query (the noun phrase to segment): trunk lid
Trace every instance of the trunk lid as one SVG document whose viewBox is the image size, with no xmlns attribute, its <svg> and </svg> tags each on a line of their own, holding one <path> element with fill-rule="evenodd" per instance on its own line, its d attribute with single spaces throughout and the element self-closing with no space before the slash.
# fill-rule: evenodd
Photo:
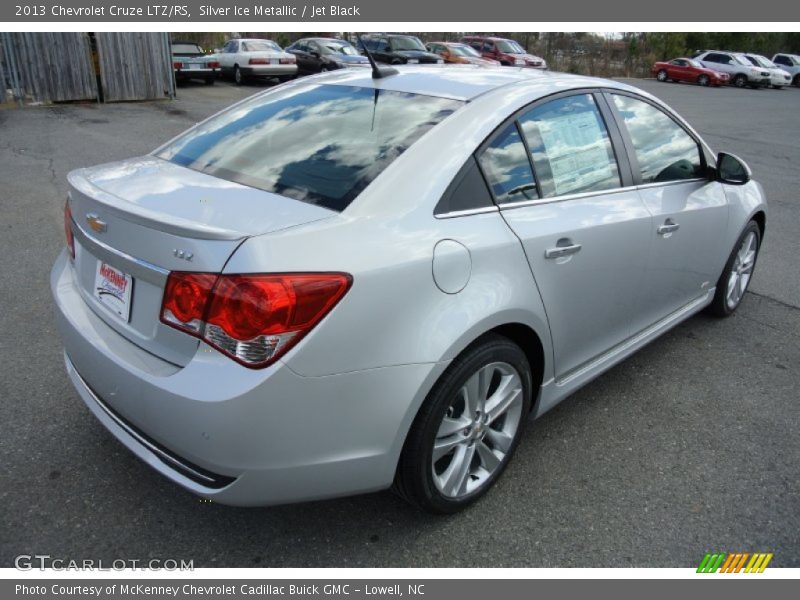
<svg viewBox="0 0 800 600">
<path fill-rule="evenodd" d="M 161 323 L 159 318 L 164 286 L 170 271 L 220 272 L 232 254 L 246 237 L 272 232 L 331 217 L 337 214 L 327 209 L 217 178 L 150 156 L 74 171 L 69 174 L 69 199 L 76 245 L 75 268 L 76 281 L 87 304 L 110 326 L 126 338 L 159 357 L 181 366 L 189 363 L 197 348 L 198 340 Z"/>
</svg>

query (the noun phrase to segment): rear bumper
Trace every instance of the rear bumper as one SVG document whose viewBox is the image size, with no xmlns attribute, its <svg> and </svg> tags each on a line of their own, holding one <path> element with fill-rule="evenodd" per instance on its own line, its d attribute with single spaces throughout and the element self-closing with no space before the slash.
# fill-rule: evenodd
<svg viewBox="0 0 800 600">
<path fill-rule="evenodd" d="M 176 79 L 190 79 L 194 78 L 203 79 L 207 79 L 216 78 L 218 73 L 218 69 L 206 68 L 201 68 L 199 69 L 190 69 L 186 70 L 182 69 L 175 69 L 174 71 Z"/>
<path fill-rule="evenodd" d="M 264 370 L 248 370 L 201 343 L 193 361 L 181 368 L 157 358 L 128 341 L 95 315 L 78 293 L 66 253 L 62 253 L 50 274 L 58 325 L 64 343 L 67 371 L 76 390 L 96 418 L 127 448 L 162 474 L 192 492 L 226 505 L 267 505 L 339 496 L 385 489 L 391 484 L 405 435 L 426 392 L 445 367 L 445 363 L 397 366 L 322 377 L 301 377 L 279 362 Z"/>
<path fill-rule="evenodd" d="M 275 65 L 271 64 L 266 64 L 264 65 L 253 65 L 241 66 L 240 70 L 242 74 L 248 77 L 265 77 L 288 76 L 295 75 L 298 70 L 297 64 L 279 64 Z"/>
</svg>

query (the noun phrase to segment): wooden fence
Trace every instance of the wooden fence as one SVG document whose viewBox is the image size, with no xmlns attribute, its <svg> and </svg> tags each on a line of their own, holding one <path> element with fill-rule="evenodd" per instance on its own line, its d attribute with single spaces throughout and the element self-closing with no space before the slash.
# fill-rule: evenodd
<svg viewBox="0 0 800 600">
<path fill-rule="evenodd" d="M 167 33 L 101 32 L 94 34 L 78 32 L 0 32 L 0 83 L 3 98 L 9 88 L 13 97 L 22 104 L 88 100 L 103 100 L 108 102 L 157 99 L 174 96 L 175 92 L 169 38 Z"/>
</svg>

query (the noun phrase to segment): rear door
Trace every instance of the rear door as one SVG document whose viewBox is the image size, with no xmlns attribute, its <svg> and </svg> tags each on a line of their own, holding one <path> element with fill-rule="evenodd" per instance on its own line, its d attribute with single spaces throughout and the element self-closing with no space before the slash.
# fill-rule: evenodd
<svg viewBox="0 0 800 600">
<path fill-rule="evenodd" d="M 627 145 L 634 178 L 641 198 L 653 218 L 650 235 L 648 264 L 641 292 L 640 309 L 636 311 L 635 329 L 643 329 L 705 295 L 716 283 L 726 257 L 720 250 L 727 225 L 728 206 L 722 185 L 709 178 L 708 162 L 713 159 L 707 156 L 699 140 L 674 117 L 653 102 L 633 94 L 615 92 L 608 94 L 608 102 L 618 119 L 623 139 Z"/>
<path fill-rule="evenodd" d="M 610 114 L 601 96 L 588 91 L 558 95 L 535 103 L 493 134 L 479 153 L 479 162 L 505 219 L 521 241 L 547 311 L 553 342 L 556 377 L 562 379 L 630 336 L 631 315 L 643 277 L 650 232 L 650 216 L 636 190 L 631 185 L 631 173 L 623 154 L 617 159 L 617 151 L 624 151 L 615 125 L 607 126 Z"/>
</svg>

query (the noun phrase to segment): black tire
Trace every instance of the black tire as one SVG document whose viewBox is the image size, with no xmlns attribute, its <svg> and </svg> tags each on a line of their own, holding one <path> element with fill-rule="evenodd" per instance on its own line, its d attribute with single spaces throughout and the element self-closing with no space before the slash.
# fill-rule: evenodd
<svg viewBox="0 0 800 600">
<path fill-rule="evenodd" d="M 745 238 L 752 233 L 755 233 L 756 248 L 755 246 L 756 253 L 753 262 L 753 270 L 757 261 L 761 243 L 761 233 L 760 228 L 755 221 L 750 221 L 742 232 L 734 246 L 727 262 L 720 277 L 717 282 L 715 295 L 711 304 L 707 307 L 706 312 L 714 316 L 722 318 L 730 316 L 741 304 L 744 293 L 734 306 L 730 306 L 727 300 L 727 285 L 729 281 L 736 261 L 736 257 Z"/>
<path fill-rule="evenodd" d="M 743 74 L 738 74 L 732 79 L 732 84 L 736 87 L 740 88 L 744 88 L 748 83 L 747 77 Z"/>
<path fill-rule="evenodd" d="M 209 86 L 213 86 L 215 83 L 215 78 L 207 78 L 209 79 L 205 79 L 205 85 Z"/>
<path fill-rule="evenodd" d="M 505 337 L 492 334 L 483 337 L 457 357 L 436 383 L 420 409 L 406 439 L 397 468 L 393 490 L 410 503 L 423 510 L 437 514 L 451 514 L 463 509 L 473 503 L 489 490 L 502 473 L 511 459 L 520 439 L 530 412 L 533 380 L 530 367 L 525 355 L 517 345 Z M 470 378 L 485 366 L 499 362 L 511 366 L 519 374 L 522 385 L 522 411 L 513 439 L 502 461 L 478 488 L 458 498 L 444 496 L 435 486 L 432 460 L 433 445 L 441 423 L 461 389 Z"/>
<path fill-rule="evenodd" d="M 234 83 L 238 86 L 244 85 L 244 77 L 238 65 L 235 64 L 233 74 Z"/>
<path fill-rule="evenodd" d="M 659 70 L 656 76 L 657 80 L 661 82 L 665 82 L 669 81 L 668 74 L 666 70 L 662 69 L 663 70 Z"/>
<path fill-rule="evenodd" d="M 792 82 L 794 86 L 800 87 L 800 74 L 796 74 L 798 75 L 795 75 Z"/>
<path fill-rule="evenodd" d="M 708 76 L 706 75 L 700 75 L 697 81 L 698 85 L 705 87 L 709 86 L 710 80 Z"/>
</svg>

